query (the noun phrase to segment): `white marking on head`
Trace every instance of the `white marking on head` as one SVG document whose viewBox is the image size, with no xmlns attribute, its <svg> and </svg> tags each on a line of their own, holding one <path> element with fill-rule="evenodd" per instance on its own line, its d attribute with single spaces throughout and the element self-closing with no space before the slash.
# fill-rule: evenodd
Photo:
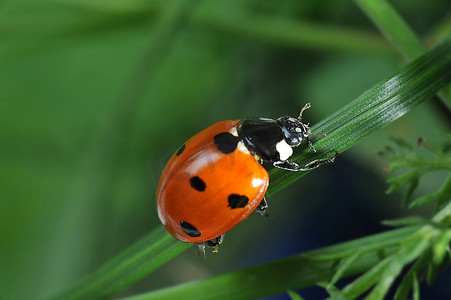
<svg viewBox="0 0 451 300">
<path fill-rule="evenodd" d="M 237 149 L 242 152 L 246 154 L 250 154 L 249 150 L 247 148 L 242 141 L 239 141 L 237 145 Z"/>
<path fill-rule="evenodd" d="M 238 128 L 234 127 L 228 132 L 237 137 L 238 137 L 238 134 L 237 129 Z"/>
<path fill-rule="evenodd" d="M 289 146 L 285 140 L 284 139 L 282 140 L 276 144 L 276 149 L 279 154 L 279 156 L 280 160 L 284 161 L 291 157 L 293 153 L 293 149 Z"/>
<path fill-rule="evenodd" d="M 296 132 L 301 133 L 302 131 L 300 128 L 296 127 L 295 130 Z"/>
</svg>

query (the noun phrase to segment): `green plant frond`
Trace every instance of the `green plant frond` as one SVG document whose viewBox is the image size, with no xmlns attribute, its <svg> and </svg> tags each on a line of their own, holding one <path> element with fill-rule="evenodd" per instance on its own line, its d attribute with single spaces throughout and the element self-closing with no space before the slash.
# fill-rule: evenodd
<svg viewBox="0 0 451 300">
<path fill-rule="evenodd" d="M 381 261 L 370 269 L 343 289 L 343 293 L 348 297 L 352 299 L 355 299 L 372 287 L 375 284 L 379 281 L 386 267 L 390 262 L 390 258 L 386 258 Z"/>
<path fill-rule="evenodd" d="M 390 220 L 386 220 L 382 221 L 383 226 L 384 225 L 396 227 L 402 226 L 421 225 L 427 224 L 430 223 L 430 220 L 420 217 L 414 216 L 410 216 L 412 217 L 408 217 L 400 219 Z"/>
<path fill-rule="evenodd" d="M 303 300 L 303 298 L 297 293 L 293 291 L 289 290 L 287 292 L 291 299 L 294 300 Z"/>
<path fill-rule="evenodd" d="M 408 185 L 416 186 L 418 182 L 420 177 L 424 174 L 424 170 L 415 169 L 407 172 L 401 175 L 394 177 L 388 179 L 387 181 L 390 185 L 386 192 L 390 194 L 397 191 Z"/>
<path fill-rule="evenodd" d="M 419 178 L 416 178 L 409 183 L 407 190 L 402 199 L 401 204 L 404 206 L 411 202 L 412 197 L 413 193 L 418 186 L 419 182 Z"/>
<path fill-rule="evenodd" d="M 447 201 L 451 199 L 451 174 L 450 174 L 447 179 L 446 181 L 440 189 L 435 193 L 419 197 L 412 202 L 409 207 L 416 207 L 424 205 L 431 203 L 436 202 L 439 208 L 443 206 L 446 202 Z"/>
<path fill-rule="evenodd" d="M 433 259 L 432 259 L 435 265 L 440 265 L 445 257 L 447 251 L 450 246 L 451 242 L 451 229 L 448 229 L 443 231 L 443 232 L 436 242 L 433 246 L 432 251 L 433 249 Z"/>
<path fill-rule="evenodd" d="M 329 288 L 334 286 L 338 280 L 342 278 L 346 271 L 359 259 L 367 252 L 360 251 L 357 251 L 356 253 L 341 260 L 337 268 L 337 270 L 327 287 L 329 291 Z"/>
<path fill-rule="evenodd" d="M 423 269 L 428 263 L 430 258 L 428 255 L 424 255 L 419 259 L 417 260 L 404 276 L 396 291 L 394 298 L 396 300 L 403 300 L 407 299 L 408 295 L 409 292 L 412 287 L 414 277 L 417 277 L 417 273 Z"/>
<path fill-rule="evenodd" d="M 419 283 L 418 279 L 417 274 L 414 274 L 413 279 L 413 299 L 415 300 L 419 300 L 420 298 L 420 292 Z"/>
<path fill-rule="evenodd" d="M 343 294 L 338 288 L 331 284 L 326 282 L 319 282 L 318 285 L 319 286 L 324 288 L 328 292 L 330 296 L 328 299 L 331 300 L 351 300 Z"/>
<path fill-rule="evenodd" d="M 413 191 L 417 188 L 420 178 L 427 173 L 438 170 L 451 170 L 451 155 L 447 154 L 449 142 L 451 144 L 451 139 L 445 139 L 441 144 L 427 143 L 422 138 L 418 144 L 425 147 L 430 155 L 427 156 L 416 153 L 419 150 L 408 144 L 401 139 L 396 139 L 396 144 L 404 150 L 400 153 L 395 152 L 395 150 L 390 150 L 390 156 L 386 152 L 382 155 L 391 162 L 387 170 L 391 172 L 398 170 L 402 168 L 409 168 L 406 172 L 397 176 L 388 179 L 389 187 L 386 193 L 392 193 L 401 189 L 407 185 L 408 189 L 403 198 L 402 204 L 409 204 L 410 208 L 416 207 L 436 202 L 438 209 L 444 206 L 451 197 L 451 173 L 441 188 L 437 192 L 419 197 L 412 200 Z"/>
</svg>

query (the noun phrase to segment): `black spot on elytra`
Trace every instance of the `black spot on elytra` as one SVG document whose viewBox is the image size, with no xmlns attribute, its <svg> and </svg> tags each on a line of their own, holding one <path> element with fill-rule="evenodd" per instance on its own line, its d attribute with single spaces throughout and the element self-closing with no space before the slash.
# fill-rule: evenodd
<svg viewBox="0 0 451 300">
<path fill-rule="evenodd" d="M 193 176 L 195 177 L 191 177 L 190 180 L 191 187 L 198 191 L 204 191 L 206 187 L 206 185 L 204 181 L 197 176 Z"/>
<path fill-rule="evenodd" d="M 184 221 L 182 221 L 180 227 L 181 225 L 181 229 L 188 235 L 192 237 L 199 237 L 201 234 L 197 229 L 196 227 L 189 223 Z"/>
<path fill-rule="evenodd" d="M 228 198 L 229 205 L 232 209 L 237 208 L 241 208 L 246 206 L 249 200 L 245 195 L 231 194 Z"/>
<path fill-rule="evenodd" d="M 185 144 L 184 144 L 177 150 L 176 155 L 177 156 L 181 155 L 184 151 L 185 149 Z"/>
<path fill-rule="evenodd" d="M 224 133 L 220 133 L 215 136 L 214 137 L 214 142 L 217 146 L 219 151 L 220 151 L 225 154 L 228 154 L 233 152 L 237 147 L 237 145 L 240 140 L 239 138 L 235 136 L 228 132 L 222 132 Z"/>
</svg>

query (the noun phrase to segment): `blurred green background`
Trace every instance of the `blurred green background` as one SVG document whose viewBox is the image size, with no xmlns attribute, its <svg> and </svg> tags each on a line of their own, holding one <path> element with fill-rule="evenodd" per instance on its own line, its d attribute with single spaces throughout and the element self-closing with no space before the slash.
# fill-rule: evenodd
<svg viewBox="0 0 451 300">
<path fill-rule="evenodd" d="M 353 2 L 344 0 L 302 1 L 215 0 L 205 1 L 85 1 L 6 1 L 0 3 L 0 299 L 40 299 L 61 290 L 95 269 L 160 224 L 155 207 L 155 189 L 161 172 L 168 158 L 186 139 L 207 126 L 221 120 L 260 116 L 275 118 L 284 115 L 295 115 L 307 101 L 313 105 L 303 118 L 312 125 L 334 112 L 379 81 L 387 77 L 407 62 L 386 42 L 364 14 Z M 201 278 L 381 231 L 380 220 L 412 213 L 400 207 L 400 194 L 386 196 L 384 162 L 376 154 L 390 143 L 388 136 L 402 137 L 413 144 L 420 135 L 432 140 L 451 128 L 450 115 L 437 101 L 429 101 L 342 155 L 334 165 L 322 167 L 269 199 L 269 218 L 251 217 L 227 235 L 219 253 L 204 260 L 196 257 L 194 247 L 121 295 L 127 295 Z M 450 27 L 451 4 L 448 0 L 408 1 L 390 1 L 416 32 L 430 45 L 438 41 Z M 446 271 L 424 295 L 436 298 L 451 294 L 450 287 L 439 284 L 451 280 L 451 273 Z M 423 179 L 417 194 L 433 191 L 443 183 L 443 174 L 437 173 Z M 303 296 L 321 297 L 321 291 L 310 289 Z M 428 214 L 423 208 L 413 213 Z"/>
</svg>

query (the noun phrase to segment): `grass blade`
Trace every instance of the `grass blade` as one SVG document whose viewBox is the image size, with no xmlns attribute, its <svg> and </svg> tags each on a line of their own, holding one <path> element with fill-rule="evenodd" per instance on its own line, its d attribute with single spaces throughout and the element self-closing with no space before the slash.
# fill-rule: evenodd
<svg viewBox="0 0 451 300">
<path fill-rule="evenodd" d="M 408 61 L 412 60 L 418 57 L 426 51 L 426 47 L 424 45 L 392 6 L 387 2 L 383 0 L 374 1 L 370 0 L 354 0 L 366 14 L 371 18 L 373 22 L 384 35 L 398 50 Z"/>
<path fill-rule="evenodd" d="M 190 245 L 175 241 L 173 237 L 168 234 L 163 227 L 159 227 L 129 248 L 87 277 L 75 286 L 67 291 L 54 297 L 54 299 L 102 299 L 109 298 L 113 295 L 123 290 L 153 271 L 185 250 Z"/>
</svg>

